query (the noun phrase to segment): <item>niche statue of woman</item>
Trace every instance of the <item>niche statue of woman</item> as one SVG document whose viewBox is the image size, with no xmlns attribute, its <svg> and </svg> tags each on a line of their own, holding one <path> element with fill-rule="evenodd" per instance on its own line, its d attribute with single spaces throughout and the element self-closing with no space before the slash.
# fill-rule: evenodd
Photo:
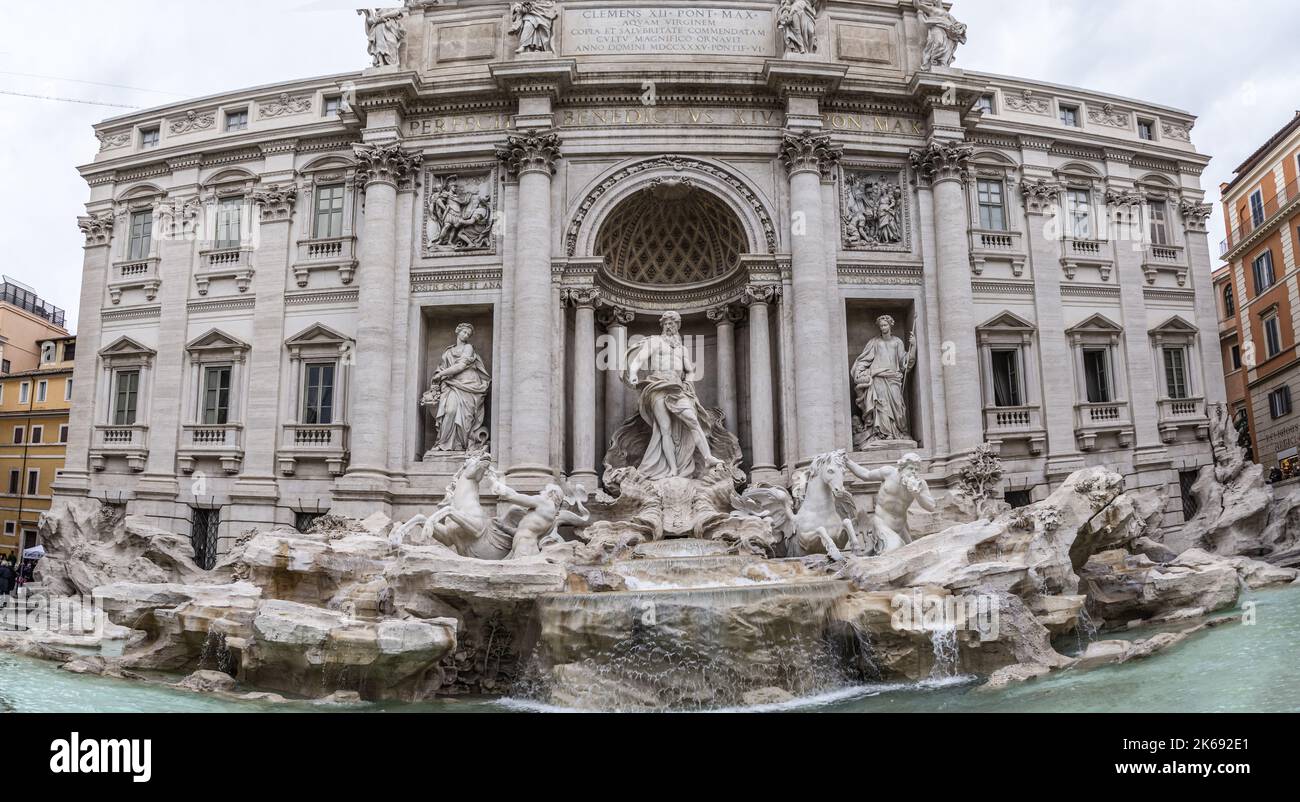
<svg viewBox="0 0 1300 802">
<path fill-rule="evenodd" d="M 462 323 L 456 327 L 457 342 L 444 350 L 439 367 L 431 377 L 430 387 L 422 396 L 421 405 L 430 411 L 435 426 L 435 442 L 432 451 L 458 452 L 487 446 L 488 432 L 484 424 L 487 394 L 490 384 L 490 375 L 469 341 L 473 333 L 473 325 Z"/>
</svg>

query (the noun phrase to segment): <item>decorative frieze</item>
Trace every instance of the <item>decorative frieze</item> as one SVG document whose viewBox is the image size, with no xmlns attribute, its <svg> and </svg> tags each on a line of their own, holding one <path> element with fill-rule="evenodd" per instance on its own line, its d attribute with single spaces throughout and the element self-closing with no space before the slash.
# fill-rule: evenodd
<svg viewBox="0 0 1300 802">
<path fill-rule="evenodd" d="M 903 172 L 900 168 L 886 169 L 861 169 L 847 165 L 842 169 L 841 186 L 841 223 L 842 245 L 846 250 L 889 251 L 908 251 L 910 238 L 910 220 L 908 212 L 908 193 L 903 192 Z"/>
<path fill-rule="evenodd" d="M 197 132 L 211 130 L 215 123 L 215 111 L 210 110 L 204 111 L 188 110 L 183 117 L 173 119 L 169 121 L 169 132 L 173 135 L 182 135 Z"/>
<path fill-rule="evenodd" d="M 448 270 L 444 269 L 413 272 L 411 276 L 411 293 L 446 292 L 460 292 L 502 289 L 502 272 L 500 268 L 482 268 L 478 269 Z"/>
<path fill-rule="evenodd" d="M 1161 131 L 1164 137 L 1168 139 L 1185 142 L 1190 142 L 1190 134 L 1191 126 L 1172 122 L 1164 121 L 1161 126 Z"/>
<path fill-rule="evenodd" d="M 305 113 L 310 111 L 312 107 L 312 94 L 292 95 L 288 93 L 281 93 L 275 99 L 260 101 L 258 105 L 260 118 L 275 118 Z"/>
<path fill-rule="evenodd" d="M 791 175 L 806 171 L 815 172 L 824 177 L 830 176 L 842 157 L 843 148 L 832 144 L 830 135 L 813 133 L 805 131 L 797 133 L 786 133 L 783 138 L 781 149 L 781 157 Z"/>
<path fill-rule="evenodd" d="M 386 183 L 397 186 L 417 171 L 421 164 L 423 157 L 421 153 L 405 149 L 400 142 L 375 144 L 354 144 L 354 151 L 357 161 L 357 184 L 363 188 L 373 183 Z"/>
<path fill-rule="evenodd" d="M 1042 115 L 1050 115 L 1051 103 L 1049 98 L 1036 95 L 1030 89 L 1025 89 L 1020 92 L 1003 92 L 1003 102 L 1006 108 L 1015 112 Z"/>
<path fill-rule="evenodd" d="M 497 156 L 511 177 L 516 178 L 528 172 L 542 172 L 548 175 L 554 175 L 558 161 L 561 155 L 559 134 L 552 132 L 545 132 L 507 135 L 506 144 L 497 146 Z"/>
<path fill-rule="evenodd" d="M 920 266 L 909 265 L 859 264 L 840 262 L 837 270 L 840 283 L 858 285 L 871 285 L 904 286 L 923 284 L 923 271 Z"/>
<path fill-rule="evenodd" d="M 1128 112 L 1117 109 L 1110 103 L 1106 103 L 1099 107 L 1088 107 L 1088 119 L 1092 123 L 1115 128 L 1128 128 L 1131 122 L 1131 118 Z"/>
<path fill-rule="evenodd" d="M 498 197 L 495 171 L 490 164 L 442 166 L 426 171 L 424 183 L 426 190 L 423 213 L 423 256 L 430 257 L 495 253 L 494 229 L 497 217 Z"/>
<path fill-rule="evenodd" d="M 932 184 L 948 180 L 965 181 L 968 167 L 975 148 L 967 142 L 931 140 L 923 149 L 911 151 L 909 155 L 911 166 L 921 180 Z"/>
<path fill-rule="evenodd" d="M 96 137 L 100 144 L 100 152 L 124 147 L 130 144 L 132 133 L 129 129 L 124 131 L 106 132 L 97 132 Z"/>
</svg>

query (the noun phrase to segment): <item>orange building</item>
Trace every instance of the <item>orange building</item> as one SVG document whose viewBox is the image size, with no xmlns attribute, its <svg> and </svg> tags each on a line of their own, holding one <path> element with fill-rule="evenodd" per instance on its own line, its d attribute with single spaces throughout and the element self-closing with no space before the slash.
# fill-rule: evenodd
<svg viewBox="0 0 1300 802">
<path fill-rule="evenodd" d="M 1233 180 L 1220 186 L 1228 237 L 1220 247 L 1225 266 L 1214 276 L 1229 399 L 1249 420 L 1255 459 L 1268 468 L 1278 467 L 1285 475 L 1300 474 L 1300 416 L 1293 405 L 1300 403 L 1300 355 L 1295 334 L 1300 328 L 1300 283 L 1297 276 L 1297 255 L 1300 251 L 1300 111 L 1297 115 L 1236 169 Z"/>
</svg>

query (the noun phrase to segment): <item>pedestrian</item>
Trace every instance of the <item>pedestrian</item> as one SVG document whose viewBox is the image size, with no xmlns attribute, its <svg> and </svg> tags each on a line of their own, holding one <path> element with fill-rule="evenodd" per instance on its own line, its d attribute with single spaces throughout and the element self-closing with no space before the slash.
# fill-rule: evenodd
<svg viewBox="0 0 1300 802">
<path fill-rule="evenodd" d="M 0 561 L 0 597 L 8 596 L 14 584 L 15 574 L 8 560 Z"/>
</svg>

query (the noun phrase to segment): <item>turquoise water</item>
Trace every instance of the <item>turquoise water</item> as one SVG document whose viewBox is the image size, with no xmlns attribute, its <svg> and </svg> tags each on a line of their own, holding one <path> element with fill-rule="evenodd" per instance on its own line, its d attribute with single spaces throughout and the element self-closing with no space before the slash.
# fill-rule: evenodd
<svg viewBox="0 0 1300 802">
<path fill-rule="evenodd" d="M 959 679 L 933 683 L 849 687 L 824 696 L 750 710 L 829 712 L 1300 712 L 1300 586 L 1252 594 L 1246 601 L 1255 603 L 1255 625 L 1229 624 L 1197 634 L 1168 651 L 1144 660 L 1077 673 L 1068 671 L 996 691 L 981 691 L 974 680 Z M 257 702 L 235 702 L 139 682 L 69 674 L 53 664 L 0 652 L 0 712 L 300 712 L 341 709 L 301 703 L 277 705 Z M 507 699 L 487 701 L 452 701 L 415 705 L 367 705 L 349 709 L 395 712 L 476 712 L 548 709 L 523 701 Z"/>
</svg>

